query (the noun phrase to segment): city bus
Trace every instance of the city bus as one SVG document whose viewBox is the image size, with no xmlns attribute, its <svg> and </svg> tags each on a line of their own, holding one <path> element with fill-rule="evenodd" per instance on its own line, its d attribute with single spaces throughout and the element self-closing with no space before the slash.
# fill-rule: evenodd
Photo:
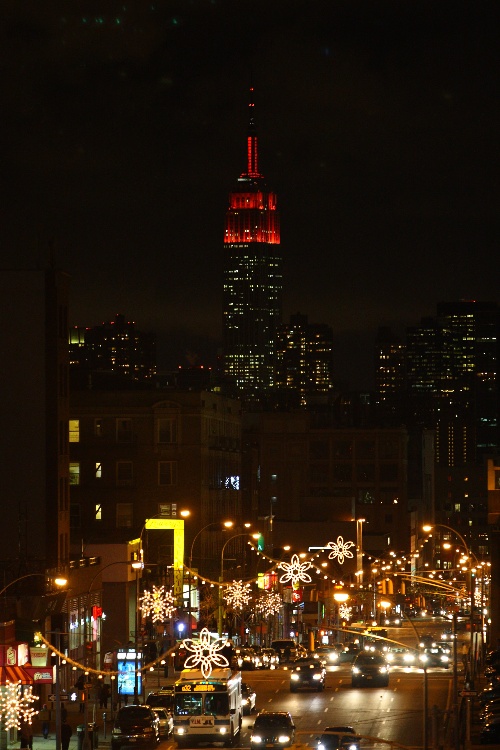
<svg viewBox="0 0 500 750">
<path fill-rule="evenodd" d="M 241 672 L 228 669 L 214 669 L 208 677 L 204 678 L 200 670 L 184 669 L 174 685 L 174 738 L 180 748 L 204 743 L 223 742 L 225 746 L 229 747 L 239 740 L 242 722 Z"/>
</svg>

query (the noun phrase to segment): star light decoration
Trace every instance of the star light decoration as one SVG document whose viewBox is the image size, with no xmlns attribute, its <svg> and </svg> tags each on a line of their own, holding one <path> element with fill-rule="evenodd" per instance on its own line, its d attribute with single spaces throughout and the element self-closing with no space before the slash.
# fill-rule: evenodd
<svg viewBox="0 0 500 750">
<path fill-rule="evenodd" d="M 328 542 L 325 549 L 329 548 L 333 551 L 329 555 L 329 559 L 333 559 L 337 558 L 339 564 L 343 564 L 346 558 L 353 558 L 353 553 L 349 550 L 356 545 L 351 541 L 344 542 L 343 536 L 338 536 L 337 541 L 335 542 Z"/>
<path fill-rule="evenodd" d="M 223 598 L 233 609 L 242 610 L 247 605 L 251 598 L 250 585 L 249 583 L 243 584 L 242 580 L 236 581 L 234 580 L 232 584 L 228 586 Z"/>
<path fill-rule="evenodd" d="M 205 680 L 209 677 L 214 667 L 223 668 L 229 667 L 229 663 L 227 658 L 223 654 L 219 653 L 224 647 L 226 643 L 226 639 L 218 639 L 212 642 L 210 640 L 210 632 L 206 627 L 201 630 L 199 640 L 187 639 L 183 640 L 181 644 L 188 651 L 192 653 L 185 661 L 184 667 L 188 669 L 193 669 L 199 667 Z"/>
<path fill-rule="evenodd" d="M 167 591 L 163 585 L 157 588 L 153 585 L 153 591 L 144 591 L 144 595 L 140 599 L 140 609 L 144 617 L 151 616 L 153 622 L 161 622 L 172 617 L 176 609 L 174 596 L 170 590 Z"/>
<path fill-rule="evenodd" d="M 282 606 L 282 600 L 279 594 L 275 592 L 268 592 L 255 601 L 255 609 L 264 616 L 267 617 L 277 614 Z"/>
<path fill-rule="evenodd" d="M 352 608 L 349 606 L 345 604 L 341 604 L 339 607 L 339 615 L 342 620 L 350 620 L 352 612 Z"/>
<path fill-rule="evenodd" d="M 6 685 L 0 695 L 0 714 L 3 719 L 5 729 L 21 728 L 21 720 L 31 724 L 34 716 L 39 712 L 34 707 L 34 702 L 38 700 L 38 696 L 33 695 L 31 686 L 25 686 L 22 693 L 21 682 L 13 683 L 7 680 Z"/>
<path fill-rule="evenodd" d="M 279 568 L 285 571 L 279 580 L 282 583 L 292 582 L 292 587 L 301 581 L 305 583 L 311 583 L 311 576 L 305 572 L 313 566 L 312 562 L 310 561 L 301 562 L 298 555 L 294 554 L 291 559 L 291 563 L 283 562 L 278 563 L 278 568 Z"/>
</svg>

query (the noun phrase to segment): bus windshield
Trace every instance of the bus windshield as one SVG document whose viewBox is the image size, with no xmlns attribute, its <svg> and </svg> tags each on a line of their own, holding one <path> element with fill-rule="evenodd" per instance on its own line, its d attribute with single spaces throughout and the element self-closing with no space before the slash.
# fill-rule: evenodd
<svg viewBox="0 0 500 750">
<path fill-rule="evenodd" d="M 229 714 L 229 710 L 228 695 L 223 693 L 215 695 L 210 695 L 186 693 L 182 693 L 175 696 L 174 714 L 177 716 L 193 716 L 202 715 L 225 716 Z"/>
</svg>

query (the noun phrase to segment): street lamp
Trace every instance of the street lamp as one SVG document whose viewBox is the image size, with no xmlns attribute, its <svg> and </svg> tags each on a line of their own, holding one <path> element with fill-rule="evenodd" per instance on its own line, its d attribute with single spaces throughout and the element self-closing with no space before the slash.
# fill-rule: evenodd
<svg viewBox="0 0 500 750">
<path fill-rule="evenodd" d="M 349 599 L 349 595 L 347 592 L 340 590 L 335 590 L 333 596 L 334 599 L 337 604 L 336 611 L 336 641 L 340 643 L 340 610 L 341 604 L 345 603 Z"/>
<path fill-rule="evenodd" d="M 191 599 L 192 591 L 192 566 L 194 545 L 199 536 L 208 528 L 222 524 L 225 529 L 233 528 L 234 522 L 229 520 L 223 522 L 219 521 L 211 522 L 202 527 L 195 535 L 191 543 L 189 559 L 188 584 L 188 612 L 187 635 L 188 639 L 191 635 L 192 631 L 191 623 L 192 609 Z"/>
<path fill-rule="evenodd" d="M 232 536 L 223 544 L 221 552 L 221 562 L 219 582 L 218 603 L 218 631 L 219 639 L 222 635 L 223 605 L 222 589 L 222 585 L 224 578 L 224 555 L 225 549 L 229 542 L 236 538 L 249 535 L 248 531 L 242 533 L 236 534 Z M 262 535 L 258 532 L 251 535 L 254 539 L 258 539 Z"/>
</svg>

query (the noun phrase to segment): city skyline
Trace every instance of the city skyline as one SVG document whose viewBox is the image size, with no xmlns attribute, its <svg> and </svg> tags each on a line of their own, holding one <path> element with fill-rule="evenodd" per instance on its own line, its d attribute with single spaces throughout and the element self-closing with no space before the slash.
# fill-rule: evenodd
<svg viewBox="0 0 500 750">
<path fill-rule="evenodd" d="M 496 301 L 497 294 L 492 265 L 498 241 L 497 54 L 488 3 L 478 2 L 472 15 L 450 3 L 358 3 L 320 2 L 308 6 L 278 1 L 272 4 L 223 2 L 142 7 L 95 3 L 93 14 L 55 2 L 49 10 L 31 2 L 2 11 L 6 43 L 0 53 L 5 107 L 1 127 L 4 200 L 0 235 L 4 267 L 44 263 L 52 248 L 56 264 L 71 275 L 70 324 L 95 326 L 121 313 L 174 344 L 187 362 L 202 363 L 222 340 L 223 228 L 229 193 L 246 163 L 247 92 L 251 77 L 255 86 L 261 169 L 271 190 L 277 192 L 282 223 L 284 323 L 297 312 L 333 327 L 340 378 L 349 378 L 353 387 L 366 387 L 376 329 L 383 324 L 403 329 L 434 313 L 438 302 L 467 298 Z"/>
</svg>

